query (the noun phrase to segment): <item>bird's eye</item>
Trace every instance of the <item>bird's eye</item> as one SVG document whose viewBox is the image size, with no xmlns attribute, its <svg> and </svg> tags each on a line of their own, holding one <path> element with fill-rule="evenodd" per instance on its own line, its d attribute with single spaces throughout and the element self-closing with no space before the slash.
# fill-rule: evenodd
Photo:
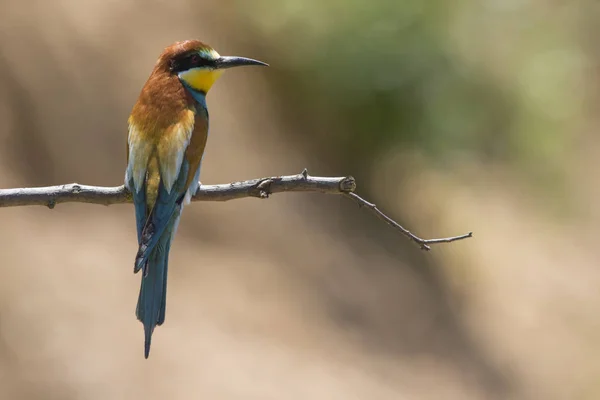
<svg viewBox="0 0 600 400">
<path fill-rule="evenodd" d="M 200 57 L 196 54 L 195 54 L 191 56 L 190 61 L 193 65 L 195 65 L 199 64 L 200 60 Z"/>
</svg>

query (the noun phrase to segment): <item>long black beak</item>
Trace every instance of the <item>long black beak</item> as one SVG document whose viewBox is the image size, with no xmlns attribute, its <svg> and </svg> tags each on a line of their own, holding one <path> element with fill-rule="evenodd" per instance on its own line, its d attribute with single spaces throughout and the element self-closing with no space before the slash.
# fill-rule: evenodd
<svg viewBox="0 0 600 400">
<path fill-rule="evenodd" d="M 240 66 L 248 66 L 252 65 L 263 66 L 269 66 L 268 64 L 261 61 L 243 57 L 229 56 L 220 56 L 215 62 L 215 67 L 218 69 L 223 69 Z"/>
</svg>

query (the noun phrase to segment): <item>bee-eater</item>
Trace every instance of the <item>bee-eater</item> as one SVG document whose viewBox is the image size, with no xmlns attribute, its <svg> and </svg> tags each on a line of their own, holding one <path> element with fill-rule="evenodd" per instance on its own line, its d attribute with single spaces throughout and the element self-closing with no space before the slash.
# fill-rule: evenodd
<svg viewBox="0 0 600 400">
<path fill-rule="evenodd" d="M 206 99 L 208 91 L 224 70 L 231 67 L 251 65 L 268 65 L 263 62 L 247 58 L 221 56 L 209 46 L 196 39 L 176 43 L 166 48 L 160 56 L 143 88 L 128 120 L 127 165 L 125 176 L 125 185 L 133 195 L 137 227 L 138 249 L 134 265 L 134 272 L 143 271 L 136 312 L 137 318 L 143 323 L 145 335 L 145 359 L 149 354 L 152 334 L 156 326 L 164 323 L 165 316 L 168 258 L 172 239 L 176 231 L 184 204 L 188 204 L 198 188 L 201 163 L 208 135 L 209 121 Z"/>
</svg>

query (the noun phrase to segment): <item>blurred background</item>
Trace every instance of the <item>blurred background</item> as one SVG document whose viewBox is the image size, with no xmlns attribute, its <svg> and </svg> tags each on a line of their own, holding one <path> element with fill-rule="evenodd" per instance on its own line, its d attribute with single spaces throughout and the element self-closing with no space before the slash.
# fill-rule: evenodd
<svg viewBox="0 0 600 400">
<path fill-rule="evenodd" d="M 202 173 L 203 183 L 220 183 L 308 170 L 312 175 L 357 177 L 359 193 L 423 238 L 474 232 L 474 239 L 438 246 L 427 254 L 347 199 L 317 194 L 278 194 L 266 201 L 251 199 L 222 203 L 196 203 L 186 208 L 171 254 L 166 324 L 155 330 L 151 357 L 143 359 L 143 329 L 134 314 L 141 276 L 131 273 L 137 240 L 132 206 L 59 205 L 56 209 L 29 207 L 0 209 L 0 399 L 595 399 L 600 398 L 600 214 L 599 62 L 600 4 L 590 0 L 564 2 L 524 0 L 453 1 L 177 0 L 67 0 L 20 2 L 0 1 L 0 188 L 78 183 L 113 186 L 123 183 L 128 115 L 161 50 L 175 41 L 198 37 L 224 54 L 253 57 L 271 63 L 271 68 L 228 71 L 208 95 L 212 129 Z"/>
</svg>

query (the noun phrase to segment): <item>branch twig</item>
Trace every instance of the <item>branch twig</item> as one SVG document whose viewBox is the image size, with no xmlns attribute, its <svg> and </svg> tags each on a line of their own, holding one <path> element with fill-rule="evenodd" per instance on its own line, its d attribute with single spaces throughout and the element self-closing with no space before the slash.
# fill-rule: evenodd
<svg viewBox="0 0 600 400">
<path fill-rule="evenodd" d="M 378 208 L 374 203 L 370 203 L 353 192 L 348 192 L 343 194 L 353 200 L 361 207 L 366 207 L 370 210 L 380 219 L 399 231 L 411 240 L 417 243 L 421 248 L 421 249 L 429 251 L 431 249 L 430 244 L 447 243 L 472 237 L 472 232 L 457 236 L 444 238 L 430 239 L 423 239 L 415 235 L 392 219 L 382 212 Z"/>
<path fill-rule="evenodd" d="M 472 237 L 472 232 L 459 236 L 435 239 L 423 239 L 418 237 L 379 210 L 376 205 L 367 201 L 355 194 L 356 185 L 354 177 L 312 177 L 305 168 L 300 174 L 296 175 L 269 177 L 218 185 L 201 185 L 191 201 L 224 201 L 252 197 L 264 199 L 275 193 L 288 192 L 317 192 L 342 195 L 369 209 L 379 218 L 418 244 L 424 250 L 430 250 L 430 244 L 447 243 Z M 0 207 L 7 207 L 36 205 L 46 206 L 51 209 L 60 203 L 76 202 L 105 205 L 129 203 L 133 200 L 131 194 L 124 186 L 114 187 L 105 187 L 82 185 L 74 183 L 65 185 L 31 188 L 0 189 Z"/>
</svg>

